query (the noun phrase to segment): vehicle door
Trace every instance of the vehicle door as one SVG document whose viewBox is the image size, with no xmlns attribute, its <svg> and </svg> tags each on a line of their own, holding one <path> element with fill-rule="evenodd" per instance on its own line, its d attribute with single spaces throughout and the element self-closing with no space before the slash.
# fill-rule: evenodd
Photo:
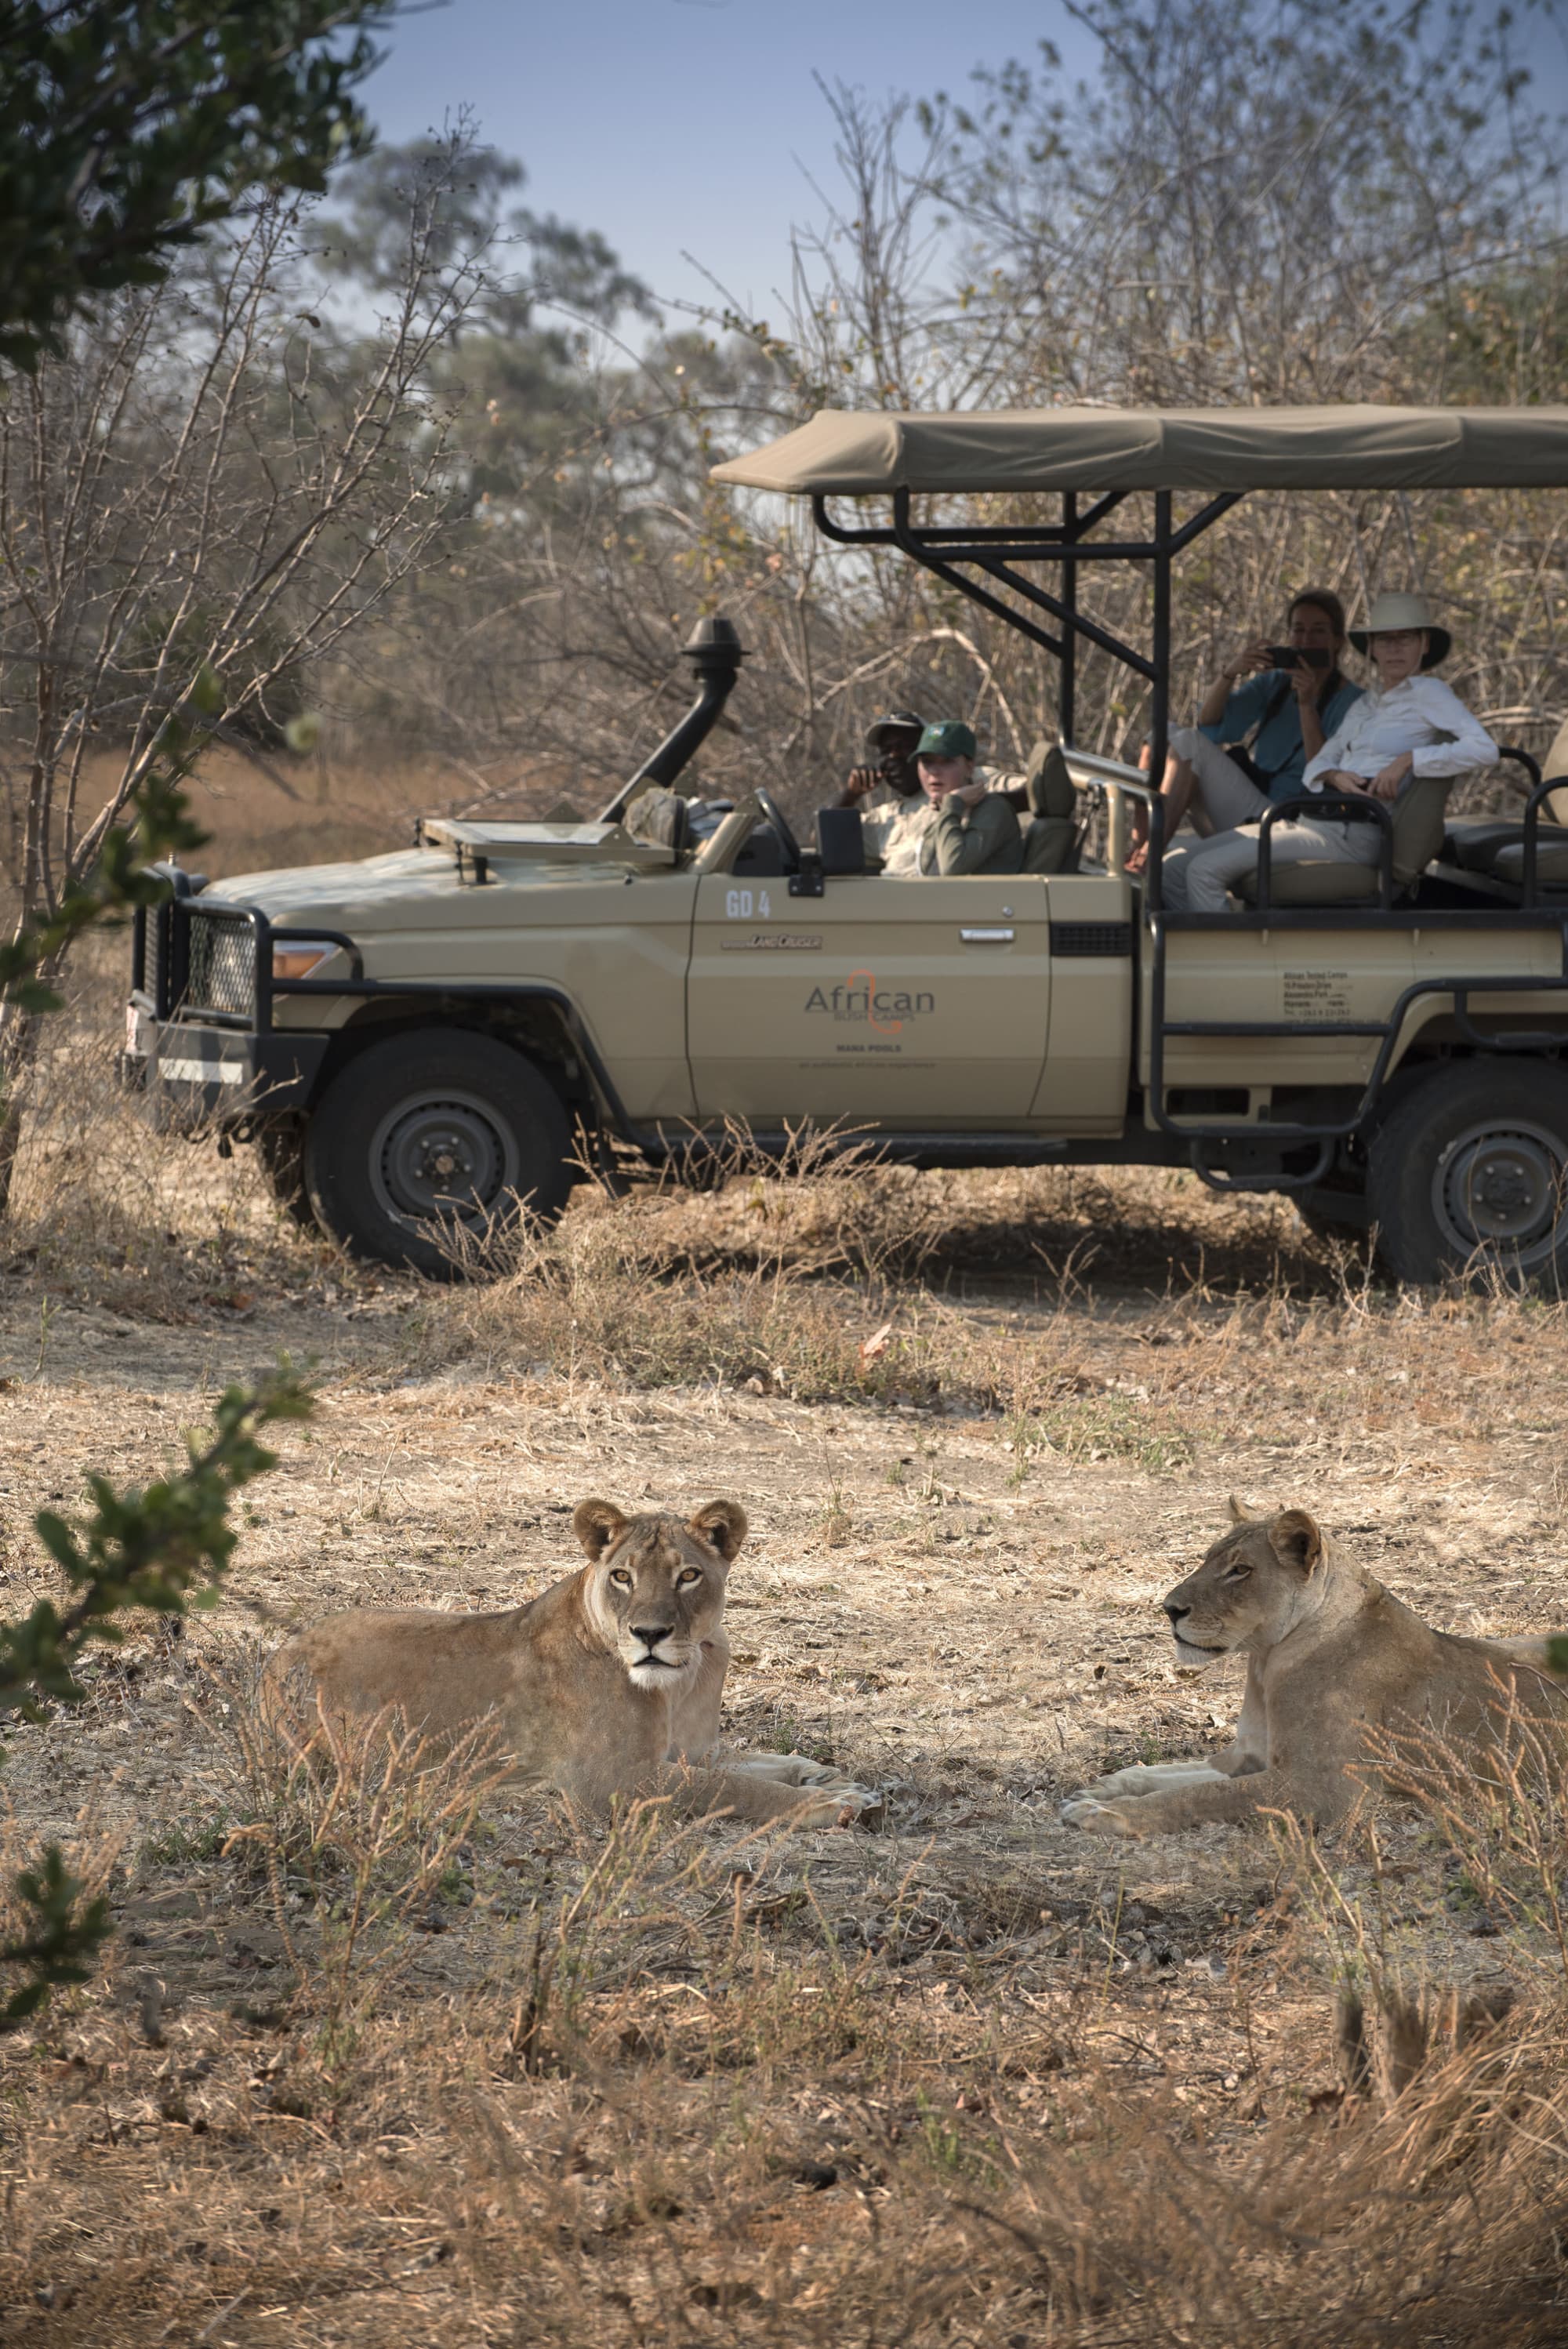
<svg viewBox="0 0 1568 2349">
<path fill-rule="evenodd" d="M 687 996 L 687 1040 L 698 1116 L 735 1115 L 762 1125 L 793 1118 L 867 1120 L 908 1128 L 985 1125 L 1026 1118 L 1042 1071 L 1049 1019 L 1050 947 L 1046 883 L 1038 876 L 827 876 L 819 897 L 790 897 L 787 879 L 740 881 L 717 873 L 698 881 Z"/>
</svg>

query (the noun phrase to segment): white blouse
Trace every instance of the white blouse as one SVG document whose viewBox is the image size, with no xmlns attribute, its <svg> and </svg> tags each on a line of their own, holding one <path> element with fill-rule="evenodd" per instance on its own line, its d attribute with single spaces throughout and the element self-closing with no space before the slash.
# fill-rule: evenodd
<svg viewBox="0 0 1568 2349">
<path fill-rule="evenodd" d="M 1307 791 L 1321 792 L 1326 773 L 1341 769 L 1369 780 L 1400 752 L 1412 752 L 1414 776 L 1458 774 L 1495 764 L 1498 746 L 1449 686 L 1434 675 L 1424 673 L 1410 677 L 1390 689 L 1370 688 L 1354 704 L 1342 725 L 1304 768 L 1303 781 Z"/>
</svg>

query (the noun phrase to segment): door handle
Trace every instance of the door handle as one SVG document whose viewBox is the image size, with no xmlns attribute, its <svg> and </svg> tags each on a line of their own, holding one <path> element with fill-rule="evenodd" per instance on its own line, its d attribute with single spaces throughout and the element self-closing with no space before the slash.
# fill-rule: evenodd
<svg viewBox="0 0 1568 2349">
<path fill-rule="evenodd" d="M 982 944 L 999 944 L 1015 942 L 1015 930 L 1010 927 L 965 928 L 961 928 L 960 936 L 962 942 Z"/>
</svg>

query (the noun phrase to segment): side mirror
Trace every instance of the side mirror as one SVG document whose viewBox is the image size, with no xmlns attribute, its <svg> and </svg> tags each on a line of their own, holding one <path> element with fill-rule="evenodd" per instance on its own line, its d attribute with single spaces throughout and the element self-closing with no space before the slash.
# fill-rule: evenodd
<svg viewBox="0 0 1568 2349">
<path fill-rule="evenodd" d="M 866 867 L 861 813 L 858 808 L 824 808 L 818 811 L 816 821 L 819 857 L 824 876 L 844 876 L 863 874 Z"/>
</svg>

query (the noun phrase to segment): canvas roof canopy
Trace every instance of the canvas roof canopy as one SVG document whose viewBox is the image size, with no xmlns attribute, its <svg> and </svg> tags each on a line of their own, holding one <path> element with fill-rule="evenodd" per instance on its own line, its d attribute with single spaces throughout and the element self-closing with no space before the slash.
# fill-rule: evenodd
<svg viewBox="0 0 1568 2349">
<path fill-rule="evenodd" d="M 713 469 L 714 481 L 792 494 L 857 495 L 905 490 L 917 492 L 1190 490 L 1217 492 L 1253 490 L 1528 488 L 1568 486 L 1568 406 L 1427 408 L 1346 404 L 1312 408 L 1156 410 L 1078 408 L 928 414 L 824 410 L 780 440 Z"/>
</svg>

